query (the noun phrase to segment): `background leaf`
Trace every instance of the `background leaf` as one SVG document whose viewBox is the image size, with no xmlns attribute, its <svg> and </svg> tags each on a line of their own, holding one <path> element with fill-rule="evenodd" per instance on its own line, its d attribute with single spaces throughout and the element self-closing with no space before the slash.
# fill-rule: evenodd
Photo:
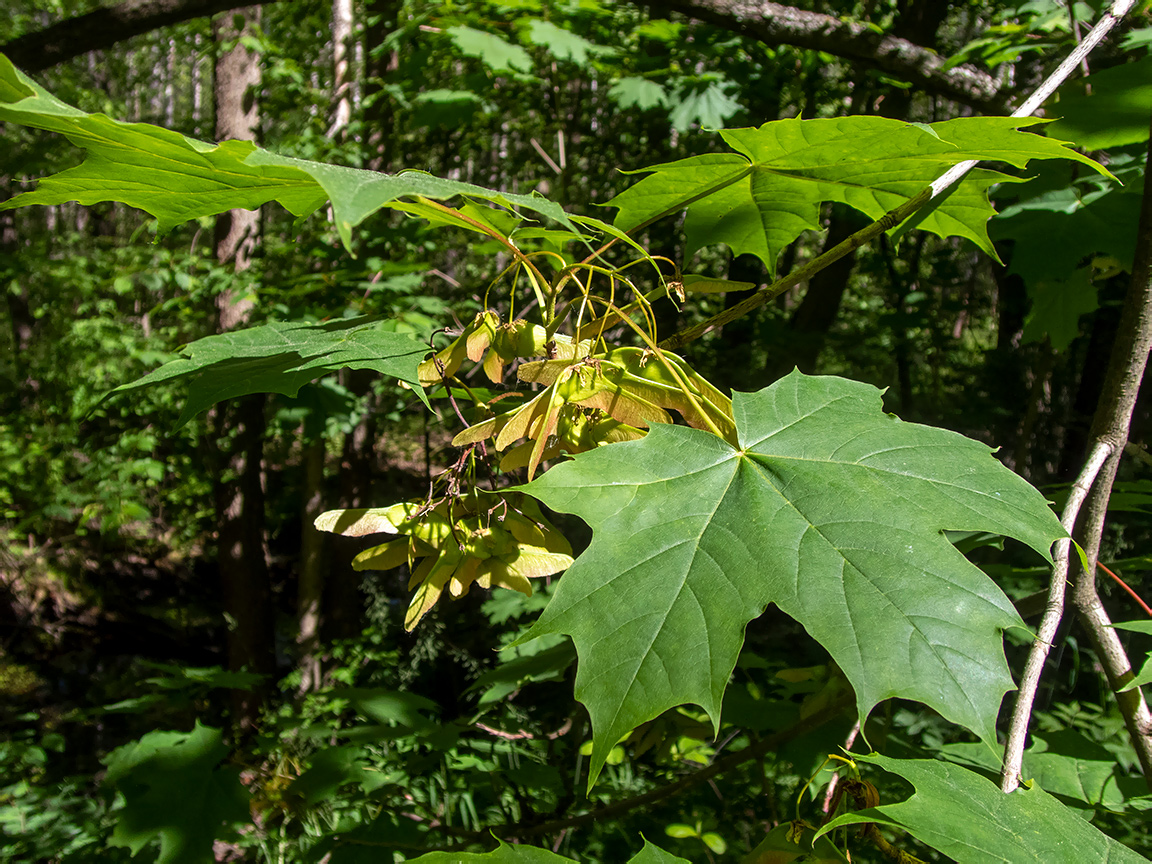
<svg viewBox="0 0 1152 864">
<path fill-rule="evenodd" d="M 510 43 L 495 34 L 461 25 L 447 28 L 445 31 L 461 53 L 479 58 L 487 67 L 496 72 L 530 72 L 533 64 L 527 52 L 519 46 Z"/>
<path fill-rule="evenodd" d="M 157 864 L 199 864 L 212 858 L 213 840 L 220 835 L 220 825 L 249 819 L 248 794 L 239 782 L 239 768 L 217 768 L 230 751 L 223 743 L 221 730 L 197 724 L 191 733 L 153 732 L 137 741 L 113 751 L 104 761 L 108 768 L 106 782 L 114 784 L 125 797 L 125 806 L 111 840 L 112 845 L 127 846 L 135 856 L 152 838 L 159 837 L 161 849 Z"/>
<path fill-rule="evenodd" d="M 1051 114 L 1059 118 L 1047 130 L 1049 135 L 1074 141 L 1085 150 L 1097 150 L 1146 141 L 1149 136 L 1149 106 L 1152 102 L 1152 58 L 1148 57 L 1097 72 L 1082 81 L 1077 81 L 1063 88 L 1060 100 L 1049 107 Z M 1086 85 L 1091 87 L 1091 94 L 1086 96 L 1082 90 Z"/>
</svg>

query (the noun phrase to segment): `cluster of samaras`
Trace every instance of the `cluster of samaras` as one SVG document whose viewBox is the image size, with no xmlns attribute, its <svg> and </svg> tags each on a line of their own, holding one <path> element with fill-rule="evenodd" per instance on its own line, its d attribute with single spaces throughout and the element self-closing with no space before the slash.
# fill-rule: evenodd
<svg viewBox="0 0 1152 864">
<path fill-rule="evenodd" d="M 600 340 L 576 340 L 521 319 L 503 324 L 493 311 L 481 312 L 452 343 L 419 366 L 419 381 L 425 388 L 451 387 L 466 360 L 480 365 L 491 382 L 502 384 L 507 367 L 518 360 L 516 379 L 543 389 L 504 393 L 480 406 L 486 416 L 456 435 L 452 445 L 474 451 L 489 438 L 503 455 L 499 467 L 505 472 L 526 467 L 529 480 L 543 461 L 641 437 L 652 423 L 673 423 L 672 411 L 677 411 L 689 426 L 708 429 L 731 441 L 736 436 L 730 400 L 673 354 L 639 348 L 606 346 Z M 410 589 L 416 589 L 404 624 L 410 631 L 447 588 L 451 597 L 463 596 L 475 582 L 485 588 L 499 586 L 531 594 L 530 578 L 560 573 L 572 562 L 570 545 L 542 515 L 533 500 L 519 493 L 480 490 L 468 483 L 461 494 L 460 476 L 446 477 L 449 491 L 444 497 L 402 503 L 386 508 L 328 511 L 315 520 L 318 529 L 355 537 L 379 532 L 404 536 L 359 554 L 353 562 L 356 569 L 386 570 L 406 564 L 411 568 Z M 448 474 L 475 464 L 463 457 Z M 496 408 L 511 401 L 514 406 L 497 414 Z M 457 380 L 459 394 L 469 389 Z"/>
</svg>

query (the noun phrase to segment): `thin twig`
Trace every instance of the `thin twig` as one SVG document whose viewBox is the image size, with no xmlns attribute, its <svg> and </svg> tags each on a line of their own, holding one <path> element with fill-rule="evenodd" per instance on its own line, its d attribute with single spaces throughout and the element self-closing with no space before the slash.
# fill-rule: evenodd
<svg viewBox="0 0 1152 864">
<path fill-rule="evenodd" d="M 474 838 L 473 842 L 494 836 L 501 839 L 518 838 L 541 835 L 617 818 L 623 814 L 668 798 L 775 750 L 784 744 L 823 725 L 841 714 L 851 703 L 851 698 L 846 698 L 798 721 L 791 725 L 762 739 L 756 743 L 721 759 L 670 784 L 580 815 L 533 824 L 515 823 L 498 826 L 482 832 L 467 832 L 446 828 L 440 829 L 459 837 Z"/>
<path fill-rule="evenodd" d="M 1126 591 L 1143 610 L 1152 618 L 1152 608 L 1118 575 L 1102 563 L 1097 561 L 1097 567 L 1101 569 Z"/>
<path fill-rule="evenodd" d="M 1069 570 L 1071 541 L 1069 536 L 1055 543 L 1054 563 L 1045 614 L 1027 660 L 1008 733 L 1001 776 L 1001 789 L 1009 793 L 1018 787 L 1029 722 L 1042 671 L 1063 615 L 1066 587 Z M 1097 443 L 1071 490 L 1060 521 L 1067 533 L 1071 535 L 1081 508 L 1100 470 L 1112 451 L 1111 446 L 1102 441 Z"/>
</svg>

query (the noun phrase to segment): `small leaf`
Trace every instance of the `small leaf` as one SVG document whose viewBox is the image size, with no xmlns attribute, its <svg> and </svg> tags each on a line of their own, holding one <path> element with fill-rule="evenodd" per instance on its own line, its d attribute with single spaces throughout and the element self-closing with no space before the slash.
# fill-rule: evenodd
<svg viewBox="0 0 1152 864">
<path fill-rule="evenodd" d="M 733 291 L 744 291 L 754 289 L 758 286 L 754 283 L 735 281 L 692 274 L 686 274 L 680 279 L 684 291 L 691 293 L 721 293 Z"/>
<path fill-rule="evenodd" d="M 721 855 L 727 851 L 727 843 L 720 835 L 714 832 L 706 832 L 701 835 L 701 839 L 708 848 L 716 854 Z"/>
<path fill-rule="evenodd" d="M 529 41 L 546 48 L 558 59 L 571 61 L 579 66 L 586 66 L 590 57 L 598 55 L 611 55 L 617 53 L 616 49 L 594 43 L 571 31 L 562 28 L 550 21 L 532 18 L 522 28 Z"/>
<path fill-rule="evenodd" d="M 666 835 L 678 839 L 694 838 L 698 836 L 697 830 L 692 826 L 685 824 L 674 823 L 666 826 L 665 831 Z"/>
<path fill-rule="evenodd" d="M 318 530 L 353 537 L 358 537 L 376 533 L 396 534 L 398 530 L 388 515 L 392 508 L 362 508 L 360 509 L 346 509 L 327 511 L 318 516 L 314 521 L 314 527 Z"/>
<path fill-rule="evenodd" d="M 486 66 L 495 72 L 529 72 L 532 68 L 532 60 L 524 49 L 508 42 L 495 34 L 460 25 L 447 28 L 445 32 L 452 40 L 459 51 L 466 55 L 480 58 Z"/>
<path fill-rule="evenodd" d="M 668 97 L 663 87 L 657 83 L 640 77 L 626 77 L 619 80 L 612 85 L 608 92 L 609 97 L 618 103 L 620 108 L 625 110 L 634 108 L 640 110 L 644 110 L 665 105 L 668 101 Z"/>
</svg>

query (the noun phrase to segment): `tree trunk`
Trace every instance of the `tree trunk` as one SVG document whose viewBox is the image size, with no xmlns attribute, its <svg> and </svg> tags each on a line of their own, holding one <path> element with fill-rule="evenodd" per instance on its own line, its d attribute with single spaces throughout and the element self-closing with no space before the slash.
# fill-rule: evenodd
<svg viewBox="0 0 1152 864">
<path fill-rule="evenodd" d="M 317 530 L 312 523 L 323 510 L 323 483 L 326 447 L 323 437 L 317 437 L 306 445 L 304 453 L 305 487 L 305 500 L 301 532 L 300 569 L 297 598 L 299 666 L 301 673 L 300 693 L 305 693 L 317 689 L 321 683 L 320 627 L 325 577 L 324 533 Z"/>
<path fill-rule="evenodd" d="M 334 75 L 333 80 L 333 121 L 328 133 L 329 137 L 342 137 L 351 119 L 351 85 L 350 64 L 351 42 L 353 27 L 353 11 L 352 0 L 332 0 L 332 36 Z"/>
<path fill-rule="evenodd" d="M 232 405 L 220 405 L 214 413 L 215 437 L 222 447 L 217 461 L 215 502 L 218 531 L 218 560 L 224 610 L 229 623 L 228 646 L 229 667 L 234 670 L 244 669 L 271 677 L 275 673 L 274 624 L 269 576 L 264 551 L 264 497 L 261 473 L 265 424 L 263 395 L 251 395 Z M 240 44 L 218 58 L 215 69 L 216 138 L 255 140 L 259 116 L 256 95 L 260 80 L 259 59 Z M 221 263 L 232 262 L 237 275 L 249 269 L 259 237 L 259 211 L 233 210 L 217 217 L 215 234 L 216 256 Z M 237 279 L 233 287 L 217 296 L 218 331 L 223 333 L 247 322 L 254 304 L 246 279 Z M 233 690 L 234 721 L 240 731 L 250 730 L 258 719 L 268 678 L 264 684 L 247 691 Z M 259 18 L 259 8 L 233 11 L 213 24 L 216 42 L 235 39 Z"/>
<path fill-rule="evenodd" d="M 775 352 L 769 362 L 766 378 L 771 381 L 781 377 L 795 366 L 808 375 L 813 373 L 828 333 L 836 319 L 842 298 L 855 263 L 855 250 L 814 275 L 789 324 L 789 338 L 784 346 L 784 353 Z M 823 251 L 831 250 L 866 224 L 868 220 L 856 211 L 834 206 L 829 222 L 829 228 Z"/>
<path fill-rule="evenodd" d="M 399 66 L 397 51 L 384 48 L 385 39 L 398 25 L 398 17 L 402 4 L 397 0 L 370 0 L 366 11 L 365 50 L 365 109 L 367 164 L 372 170 L 387 171 L 394 168 L 391 163 L 394 157 L 394 111 L 391 97 L 383 87 Z"/>
</svg>

